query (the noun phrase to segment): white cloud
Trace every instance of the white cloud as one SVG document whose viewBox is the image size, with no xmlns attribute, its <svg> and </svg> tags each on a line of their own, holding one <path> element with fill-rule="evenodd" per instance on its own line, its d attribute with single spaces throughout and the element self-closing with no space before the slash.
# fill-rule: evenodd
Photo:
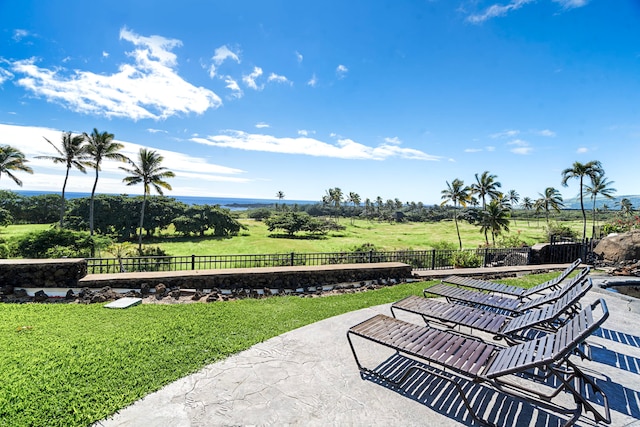
<svg viewBox="0 0 640 427">
<path fill-rule="evenodd" d="M 105 51 L 102 52 L 102 56 L 103 58 L 107 58 L 109 57 L 109 53 Z"/>
<path fill-rule="evenodd" d="M 307 83 L 307 85 L 312 86 L 310 87 L 315 87 L 317 84 L 318 80 L 315 73 L 314 73 L 310 79 Z"/>
<path fill-rule="evenodd" d="M 481 23 L 485 21 L 493 18 L 500 17 L 504 16 L 510 12 L 518 9 L 527 4 L 532 2 L 534 0 L 513 0 L 506 5 L 494 4 L 488 7 L 483 13 L 474 15 L 470 15 L 466 20 L 473 23 Z"/>
<path fill-rule="evenodd" d="M 148 127 L 147 132 L 154 134 L 159 133 L 163 133 L 167 134 L 169 133 L 165 130 L 149 128 Z"/>
<path fill-rule="evenodd" d="M 347 138 L 338 139 L 336 145 L 305 136 L 295 137 L 278 137 L 262 134 L 252 134 L 235 130 L 230 130 L 222 134 L 209 136 L 205 138 L 192 138 L 192 141 L 211 146 L 252 151 L 258 151 L 287 154 L 293 154 L 348 159 L 384 160 L 393 157 L 420 160 L 440 160 L 440 157 L 427 154 L 418 150 L 407 148 L 403 148 L 395 144 L 384 143 L 376 147 L 370 147 L 359 143 Z"/>
<path fill-rule="evenodd" d="M 570 9 L 582 7 L 587 5 L 589 1 L 590 0 L 553 0 L 554 2 L 559 4 L 565 9 Z"/>
<path fill-rule="evenodd" d="M 13 78 L 14 77 L 12 73 L 7 70 L 3 68 L 0 68 L 0 85 L 1 85 L 7 80 L 9 80 Z"/>
<path fill-rule="evenodd" d="M 225 45 L 215 49 L 213 57 L 211 58 L 213 62 L 209 68 L 209 74 L 210 78 L 214 78 L 216 74 L 217 67 L 221 65 L 225 60 L 229 59 L 233 60 L 238 63 L 240 63 L 239 53 L 234 52 Z"/>
<path fill-rule="evenodd" d="M 244 94 L 242 90 L 238 84 L 236 80 L 235 80 L 230 76 L 224 76 L 223 78 L 226 84 L 226 88 L 230 89 L 232 92 L 230 96 L 230 97 L 235 98 L 241 98 Z"/>
<path fill-rule="evenodd" d="M 308 130 L 302 129 L 297 131 L 298 135 L 305 136 L 306 136 L 317 133 L 313 130 Z"/>
<path fill-rule="evenodd" d="M 349 71 L 347 67 L 341 64 L 339 65 L 338 65 L 336 69 L 336 73 L 337 77 L 341 79 L 345 77 L 348 72 Z"/>
<path fill-rule="evenodd" d="M 134 120 L 147 119 L 164 119 L 173 115 L 194 113 L 201 114 L 211 108 L 218 108 L 222 103 L 217 94 L 205 88 L 194 86 L 180 77 L 175 69 L 177 59 L 172 49 L 181 45 L 181 41 L 157 36 L 146 37 L 140 36 L 125 28 L 120 31 L 120 38 L 132 43 L 137 48 L 127 54 L 134 62 L 120 65 L 118 73 L 112 74 L 98 74 L 88 71 L 77 71 L 63 75 L 66 70 L 59 68 L 48 69 L 38 67 L 35 59 L 20 60 L 12 63 L 12 69 L 15 73 L 25 75 L 15 83 L 50 101 L 60 104 L 67 108 L 77 112 L 102 116 L 129 118 Z"/>
<path fill-rule="evenodd" d="M 268 123 L 262 122 L 260 122 L 255 125 L 256 128 L 270 128 L 270 125 Z"/>
<path fill-rule="evenodd" d="M 554 137 L 556 136 L 556 132 L 546 129 L 544 130 L 543 130 L 535 132 L 537 134 L 541 136 L 550 137 Z"/>
<path fill-rule="evenodd" d="M 12 37 L 14 41 L 18 42 L 29 35 L 29 33 L 27 30 L 21 29 L 16 29 L 15 31 L 14 29 L 13 35 Z"/>
<path fill-rule="evenodd" d="M 282 75 L 278 75 L 274 73 L 271 73 L 268 78 L 268 82 L 273 82 L 287 84 L 292 85 L 293 83 L 287 79 L 287 77 Z"/>
<path fill-rule="evenodd" d="M 383 139 L 386 143 L 394 145 L 399 145 L 401 144 L 401 140 L 397 137 L 387 137 Z"/>
<path fill-rule="evenodd" d="M 257 79 L 263 74 L 263 70 L 259 67 L 254 67 L 254 69 L 252 73 L 248 75 L 244 75 L 242 79 L 246 86 L 255 90 L 262 90 L 264 86 L 264 85 L 257 86 L 256 79 Z"/>
<path fill-rule="evenodd" d="M 583 154 L 589 152 L 589 149 L 585 147 L 582 147 L 578 148 L 576 152 L 579 154 Z"/>
<path fill-rule="evenodd" d="M 480 148 L 468 148 L 464 150 L 464 152 L 471 153 L 481 152 L 484 150 Z"/>
<path fill-rule="evenodd" d="M 509 138 L 514 137 L 520 133 L 520 131 L 518 130 L 503 130 L 505 131 L 498 132 L 490 135 L 490 137 L 495 139 L 498 138 Z"/>
<path fill-rule="evenodd" d="M 297 51 L 295 51 L 295 55 L 298 63 L 301 63 L 303 60 L 303 55 Z"/>
<path fill-rule="evenodd" d="M 24 184 L 23 189 L 46 191 L 60 191 L 64 180 L 64 167 L 44 159 L 35 159 L 36 156 L 53 155 L 53 148 L 42 138 L 45 137 L 55 144 L 59 143 L 63 131 L 49 128 L 0 124 L 0 144 L 15 144 L 15 141 L 20 141 L 19 149 L 25 154 L 29 166 L 33 168 L 34 174 L 18 174 Z M 146 147 L 164 156 L 163 166 L 174 172 L 177 176 L 170 180 L 173 190 L 170 194 L 189 195 L 198 195 L 202 193 L 202 188 L 195 194 L 184 189 L 198 181 L 213 182 L 250 182 L 251 180 L 242 176 L 246 172 L 240 169 L 209 163 L 206 159 L 168 150 Z M 125 177 L 119 167 L 123 164 L 115 161 L 104 161 L 101 165 L 101 170 L 98 185 L 98 192 L 117 194 L 142 194 L 142 186 L 126 186 L 121 180 Z M 86 174 L 71 170 L 67 191 L 78 192 L 90 192 L 95 175 L 90 172 Z M 121 153 L 133 159 L 138 155 L 141 145 L 115 139 L 125 146 Z M 7 179 L 3 185 L 16 189 L 20 188 Z"/>
<path fill-rule="evenodd" d="M 507 145 L 514 146 L 510 151 L 515 154 L 523 155 L 527 155 L 531 153 L 533 150 L 533 148 L 529 146 L 528 142 L 520 139 L 516 139 L 507 143 Z"/>
</svg>

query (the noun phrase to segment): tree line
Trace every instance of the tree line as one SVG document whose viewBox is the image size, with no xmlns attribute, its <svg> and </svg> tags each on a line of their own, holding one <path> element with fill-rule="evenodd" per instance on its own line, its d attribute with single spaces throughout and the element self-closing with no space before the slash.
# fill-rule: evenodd
<svg viewBox="0 0 640 427">
<path fill-rule="evenodd" d="M 96 173 L 90 196 L 88 211 L 88 226 L 91 237 L 94 233 L 95 217 L 95 202 L 97 185 L 102 164 L 104 160 L 112 160 L 128 164 L 119 168 L 127 174 L 123 179 L 126 185 L 143 184 L 143 195 L 140 205 L 140 212 L 138 225 L 139 251 L 142 251 L 142 239 L 144 223 L 146 202 L 152 188 L 159 194 L 163 196 L 163 189 L 171 190 L 171 186 L 165 179 L 176 176 L 173 172 L 162 166 L 163 157 L 157 151 L 141 148 L 135 161 L 122 154 L 123 145 L 114 141 L 114 134 L 107 132 L 99 132 L 95 127 L 91 133 L 73 134 L 69 132 L 63 132 L 59 146 L 48 139 L 44 138 L 46 142 L 54 148 L 57 154 L 49 156 L 37 156 L 37 158 L 50 160 L 65 167 L 65 178 L 63 182 L 59 212 L 59 227 L 64 229 L 65 225 L 66 204 L 65 193 L 69 175 L 71 169 L 76 169 L 83 173 L 87 173 L 87 168 L 93 169 Z M 32 169 L 26 164 L 28 161 L 20 150 L 8 145 L 0 146 L 0 178 L 3 172 L 19 186 L 23 183 L 14 173 L 18 171 L 29 173 L 34 173 Z"/>
</svg>

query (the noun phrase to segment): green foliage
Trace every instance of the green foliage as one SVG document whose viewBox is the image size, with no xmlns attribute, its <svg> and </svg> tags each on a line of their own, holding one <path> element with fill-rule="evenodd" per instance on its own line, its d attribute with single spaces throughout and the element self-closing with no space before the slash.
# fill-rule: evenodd
<svg viewBox="0 0 640 427">
<path fill-rule="evenodd" d="M 551 222 L 545 229 L 547 241 L 551 241 L 552 238 L 563 238 L 576 239 L 578 235 L 576 231 L 564 224 L 556 222 Z"/>
<path fill-rule="evenodd" d="M 56 228 L 50 228 L 46 230 L 31 232 L 16 240 L 16 256 L 27 258 L 43 258 L 63 256 L 72 257 L 91 257 L 96 247 L 101 243 L 86 232 L 80 232 Z"/>
<path fill-rule="evenodd" d="M 432 248 L 436 250 L 456 250 L 457 246 L 456 247 L 455 243 L 441 240 L 441 241 L 436 242 L 431 244 Z"/>
<path fill-rule="evenodd" d="M 347 228 L 333 221 L 324 219 L 311 217 L 307 212 L 297 212 L 293 211 L 278 214 L 267 218 L 264 222 L 270 232 L 277 230 L 282 230 L 286 232 L 288 236 L 292 236 L 299 232 L 307 232 L 311 234 L 319 234 L 323 235 L 330 231 L 341 231 Z"/>
<path fill-rule="evenodd" d="M 518 230 L 517 234 L 513 235 L 502 236 L 497 245 L 497 247 L 508 248 L 515 248 L 527 246 L 527 243 L 521 239 L 521 232 L 522 231 Z"/>
<path fill-rule="evenodd" d="M 0 226 L 5 227 L 10 226 L 13 222 L 13 218 L 11 214 L 7 209 L 1 208 L 0 209 Z"/>
<path fill-rule="evenodd" d="M 612 233 L 618 233 L 627 232 L 631 230 L 640 228 L 640 217 L 636 216 L 635 217 L 623 218 L 617 218 L 611 222 L 602 225 L 602 232 L 606 235 Z"/>
<path fill-rule="evenodd" d="M 266 208 L 259 208 L 257 209 L 252 209 L 248 210 L 246 214 L 248 218 L 250 218 L 258 221 L 262 221 L 268 218 L 272 215 L 272 211 L 270 209 Z"/>
<path fill-rule="evenodd" d="M 469 250 L 464 250 L 462 251 L 457 251 L 452 253 L 450 258 L 452 263 L 454 267 L 463 268 L 476 268 L 482 266 L 482 257 L 478 255 L 474 252 Z"/>
</svg>

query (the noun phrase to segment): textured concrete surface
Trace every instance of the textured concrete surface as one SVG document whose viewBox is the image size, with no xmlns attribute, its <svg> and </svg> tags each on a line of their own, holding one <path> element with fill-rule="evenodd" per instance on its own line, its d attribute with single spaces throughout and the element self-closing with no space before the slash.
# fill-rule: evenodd
<svg viewBox="0 0 640 427">
<path fill-rule="evenodd" d="M 427 376 L 411 381 L 399 390 L 373 380 L 361 378 L 346 338 L 346 331 L 352 326 L 378 313 L 389 314 L 389 306 L 385 305 L 357 311 L 322 321 L 276 337 L 173 383 L 124 409 L 110 418 L 95 424 L 101 427 L 132 426 L 247 426 L 251 425 L 284 426 L 445 426 L 476 425 L 451 387 Z M 584 299 L 585 304 L 604 296 L 610 311 L 610 317 L 596 336 L 590 338 L 594 361 L 579 362 L 588 374 L 593 376 L 609 397 L 612 411 L 612 426 L 640 426 L 640 301 L 595 287 Z M 462 382 L 474 399 L 474 407 L 486 408 L 485 415 L 498 425 L 539 426 L 559 426 L 566 419 L 548 411 L 476 384 Z M 363 358 L 386 357 L 379 346 L 362 350 Z M 583 414 L 576 425 L 594 426 L 593 418 L 588 414 Z M 562 395 L 568 406 L 572 403 L 568 395 Z"/>
</svg>

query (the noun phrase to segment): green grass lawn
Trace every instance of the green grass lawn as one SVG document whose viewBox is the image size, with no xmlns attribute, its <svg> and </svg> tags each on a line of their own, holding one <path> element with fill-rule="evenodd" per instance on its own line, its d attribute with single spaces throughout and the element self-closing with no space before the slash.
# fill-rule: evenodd
<svg viewBox="0 0 640 427">
<path fill-rule="evenodd" d="M 368 292 L 314 298 L 280 297 L 225 302 L 166 305 L 144 304 L 124 310 L 107 310 L 101 304 L 89 305 L 67 304 L 0 304 L 0 426 L 86 426 L 107 416 L 165 385 L 216 361 L 285 332 L 323 319 L 358 309 L 395 301 L 411 294 L 420 295 L 429 281 L 398 285 Z M 550 273 L 503 281 L 521 286 L 535 285 L 558 274 Z"/>
<path fill-rule="evenodd" d="M 332 232 L 325 236 L 314 238 L 295 237 L 291 238 L 272 238 L 264 223 L 250 220 L 241 220 L 249 228 L 241 232 L 239 236 L 219 240 L 208 235 L 202 238 L 188 238 L 175 236 L 168 234 L 149 240 L 145 240 L 146 244 L 160 247 L 170 255 L 256 254 L 298 252 L 331 252 L 348 251 L 365 243 L 372 243 L 379 250 L 391 251 L 398 250 L 426 250 L 443 241 L 451 243 L 457 247 L 458 241 L 453 221 L 444 221 L 432 223 L 392 223 L 357 220 L 352 224 L 350 220 L 341 219 L 339 223 L 345 226 L 346 230 L 339 232 Z M 544 221 L 535 222 L 518 221 L 510 227 L 510 235 L 518 235 L 520 239 L 531 245 L 545 240 Z M 476 248 L 484 243 L 484 236 L 477 227 L 464 222 L 459 223 L 463 247 L 467 249 Z M 576 230 L 581 230 L 581 221 L 565 222 Z"/>
</svg>

